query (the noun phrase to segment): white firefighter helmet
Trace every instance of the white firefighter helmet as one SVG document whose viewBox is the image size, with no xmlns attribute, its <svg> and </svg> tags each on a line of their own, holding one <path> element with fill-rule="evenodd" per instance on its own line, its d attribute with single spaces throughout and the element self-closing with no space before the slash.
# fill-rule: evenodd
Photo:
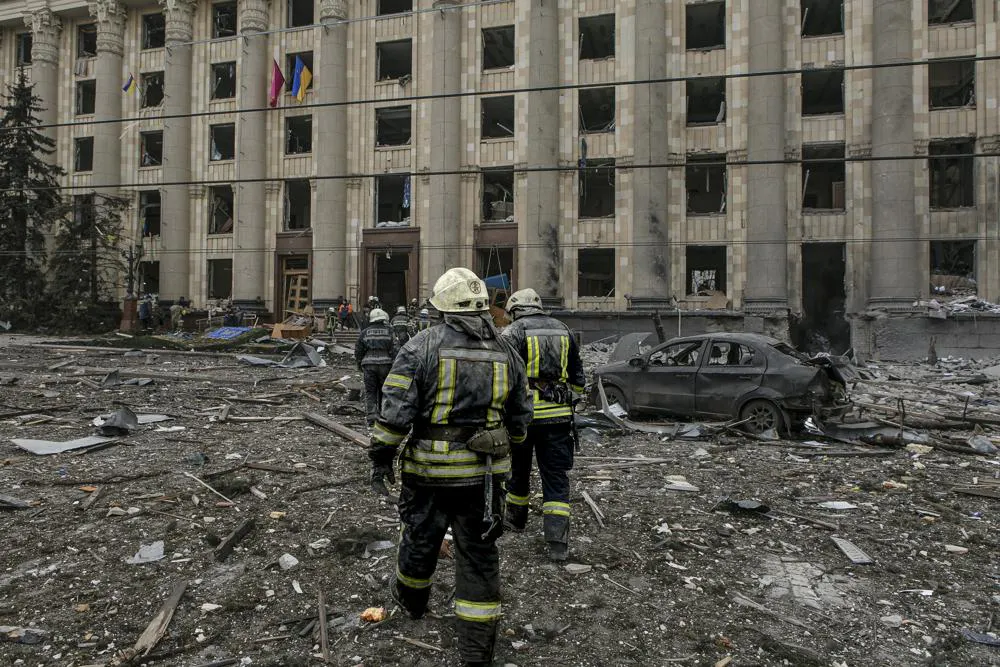
<svg viewBox="0 0 1000 667">
<path fill-rule="evenodd" d="M 404 315 L 406 314 L 406 310 L 405 306 L 398 306 L 396 310 L 396 314 L 399 315 Z"/>
<path fill-rule="evenodd" d="M 517 291 L 510 296 L 505 305 L 506 312 L 510 314 L 519 309 L 533 309 L 542 310 L 542 303 L 540 297 L 534 289 L 530 288 L 526 288 Z"/>
<path fill-rule="evenodd" d="M 467 268 L 457 267 L 447 270 L 435 283 L 430 301 L 435 308 L 443 313 L 482 312 L 488 311 L 488 295 L 485 283 L 473 272 Z"/>
<path fill-rule="evenodd" d="M 424 308 L 419 311 L 419 316 L 424 317 L 429 317 L 429 310 L 425 308 Z"/>
<path fill-rule="evenodd" d="M 389 317 L 387 313 L 383 310 L 379 308 L 375 308 L 370 311 L 369 317 L 369 323 L 384 323 L 389 321 Z"/>
</svg>

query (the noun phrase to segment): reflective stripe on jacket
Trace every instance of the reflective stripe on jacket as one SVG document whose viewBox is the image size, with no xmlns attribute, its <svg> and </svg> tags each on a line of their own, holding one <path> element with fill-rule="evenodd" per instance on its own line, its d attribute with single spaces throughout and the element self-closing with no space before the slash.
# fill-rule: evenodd
<svg viewBox="0 0 1000 667">
<path fill-rule="evenodd" d="M 381 322 L 368 325 L 361 333 L 355 346 L 355 357 L 360 366 L 378 365 L 388 365 L 392 364 L 396 351 L 396 344 L 394 336 L 390 328 Z"/>
</svg>

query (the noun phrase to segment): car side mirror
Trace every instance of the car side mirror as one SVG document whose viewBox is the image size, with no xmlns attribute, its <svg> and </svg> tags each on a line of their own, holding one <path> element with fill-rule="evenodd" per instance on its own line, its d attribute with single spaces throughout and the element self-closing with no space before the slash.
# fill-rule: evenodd
<svg viewBox="0 0 1000 667">
<path fill-rule="evenodd" d="M 643 357 L 633 357 L 628 362 L 631 367 L 638 368 L 645 368 L 646 363 Z"/>
</svg>

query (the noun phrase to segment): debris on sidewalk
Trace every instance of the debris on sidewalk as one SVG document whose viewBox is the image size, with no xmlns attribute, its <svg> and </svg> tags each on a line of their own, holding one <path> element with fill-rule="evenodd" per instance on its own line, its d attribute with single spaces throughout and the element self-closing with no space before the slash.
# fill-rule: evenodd
<svg viewBox="0 0 1000 667">
<path fill-rule="evenodd" d="M 38 456 L 58 454 L 74 450 L 94 448 L 118 440 L 114 437 L 89 436 L 67 441 L 54 441 L 18 438 L 12 438 L 11 442 L 18 447 Z"/>
</svg>

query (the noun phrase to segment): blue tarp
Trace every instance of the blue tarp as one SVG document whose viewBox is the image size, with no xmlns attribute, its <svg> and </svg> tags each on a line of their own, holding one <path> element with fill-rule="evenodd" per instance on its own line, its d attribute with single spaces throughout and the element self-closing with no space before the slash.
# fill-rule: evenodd
<svg viewBox="0 0 1000 667">
<path fill-rule="evenodd" d="M 508 275 L 504 273 L 493 276 L 486 277 L 484 281 L 488 289 L 499 289 L 510 290 L 510 283 Z"/>
<path fill-rule="evenodd" d="M 250 327 L 222 327 L 208 332 L 205 335 L 206 338 L 223 340 L 232 340 L 252 330 Z"/>
</svg>

